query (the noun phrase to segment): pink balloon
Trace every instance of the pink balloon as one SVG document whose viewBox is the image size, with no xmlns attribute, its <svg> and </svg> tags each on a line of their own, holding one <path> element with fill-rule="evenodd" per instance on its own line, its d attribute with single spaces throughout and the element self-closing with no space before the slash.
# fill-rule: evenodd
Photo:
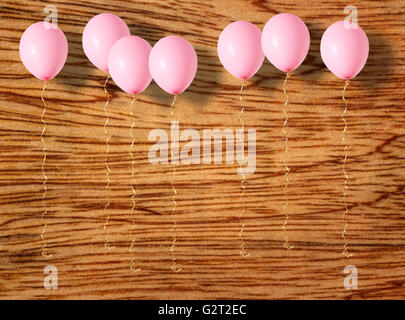
<svg viewBox="0 0 405 320">
<path fill-rule="evenodd" d="M 88 58 L 96 67 L 105 72 L 108 72 L 108 59 L 109 51 L 116 41 L 125 36 L 131 35 L 130 34 L 129 28 L 121 18 L 115 15 L 108 13 L 103 13 L 93 17 L 86 25 L 83 32 L 82 41 L 83 48 L 85 53 Z"/>
<path fill-rule="evenodd" d="M 260 68 L 264 60 L 264 55 L 261 46 L 261 30 L 254 25 L 246 21 L 236 21 L 226 26 L 226 27 L 221 33 L 218 40 L 218 55 L 221 62 L 227 71 L 237 78 L 244 80 L 251 78 Z"/>
<path fill-rule="evenodd" d="M 321 40 L 321 53 L 322 59 L 329 70 L 340 78 L 348 80 L 356 76 L 362 69 L 367 61 L 369 50 L 369 44 L 367 36 L 363 30 L 360 27 L 353 23 L 347 22 L 347 29 L 345 26 L 345 21 L 340 21 L 331 25 L 324 33 Z"/>
<path fill-rule="evenodd" d="M 159 40 L 152 49 L 149 58 L 149 67 L 153 78 L 160 87 L 167 92 L 174 95 L 177 95 L 185 91 L 194 79 L 197 69 L 197 56 L 195 51 L 191 44 L 186 40 L 177 36 L 168 36 Z"/>
<path fill-rule="evenodd" d="M 110 51 L 108 59 L 108 67 L 111 77 L 122 90 L 134 96 L 145 90 L 150 83 L 152 79 L 149 69 L 149 56 L 152 48 L 150 44 L 142 38 L 135 36 L 126 36 L 117 41 L 113 46 Z"/>
<path fill-rule="evenodd" d="M 46 81 L 53 78 L 58 74 L 65 64 L 68 52 L 68 45 L 67 40 L 63 32 L 56 26 L 48 22 L 37 22 L 26 29 L 21 38 L 19 47 L 20 57 L 27 70 L 39 79 Z"/>
<path fill-rule="evenodd" d="M 286 13 L 281 13 L 272 17 L 266 24 L 262 33 L 262 45 L 264 53 L 270 62 L 279 69 L 285 72 L 291 72 L 301 65 L 308 52 L 310 44 L 310 35 L 308 29 L 303 21 L 298 17 L 294 15 Z"/>
</svg>

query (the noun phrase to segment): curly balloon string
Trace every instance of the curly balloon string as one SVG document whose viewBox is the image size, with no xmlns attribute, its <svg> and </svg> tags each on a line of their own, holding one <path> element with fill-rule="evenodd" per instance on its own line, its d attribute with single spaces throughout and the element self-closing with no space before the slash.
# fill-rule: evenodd
<svg viewBox="0 0 405 320">
<path fill-rule="evenodd" d="M 41 95 L 41 99 L 44 107 L 41 116 L 41 120 L 43 127 L 40 137 L 43 147 L 42 151 L 43 155 L 42 166 L 41 166 L 43 178 L 43 187 L 42 200 L 43 212 L 41 215 L 41 221 L 43 225 L 41 233 L 42 247 L 42 256 L 48 258 L 52 257 L 52 254 L 49 254 L 47 248 L 46 238 L 45 236 L 47 225 L 44 218 L 48 211 L 47 208 L 46 202 L 47 186 L 47 182 L 48 178 L 45 172 L 45 167 L 47 155 L 47 148 L 44 136 L 46 129 L 46 122 L 44 118 L 47 108 L 46 101 L 45 103 L 44 97 L 45 91 L 48 85 L 48 81 L 44 81 L 43 87 Z"/>
<path fill-rule="evenodd" d="M 133 107 L 135 101 L 136 101 L 137 97 L 133 96 L 130 104 L 129 111 L 132 122 L 130 129 L 130 136 L 132 140 L 130 147 L 129 153 L 131 158 L 131 173 L 130 184 L 132 193 L 131 198 L 131 204 L 132 204 L 131 208 L 132 226 L 130 230 L 130 235 L 133 236 L 129 251 L 131 255 L 130 270 L 134 272 L 138 272 L 142 269 L 136 267 L 136 260 L 134 250 L 135 243 L 136 239 L 134 233 L 136 227 L 135 218 L 136 196 L 136 190 L 133 181 L 135 173 L 135 157 L 133 151 L 135 140 L 134 131 L 135 121 L 135 117 Z"/>
<path fill-rule="evenodd" d="M 175 217 L 174 217 L 177 206 L 176 198 L 177 196 L 177 191 L 175 187 L 174 180 L 176 172 L 176 168 L 174 166 L 173 168 L 171 180 L 171 185 L 173 193 L 172 200 L 172 209 L 171 214 L 173 222 L 173 227 L 171 228 L 172 242 L 170 249 L 172 259 L 171 260 L 172 264 L 171 269 L 176 273 L 181 271 L 181 268 L 177 266 L 175 251 L 176 242 L 177 240 L 176 235 L 177 223 Z M 172 125 L 177 121 L 174 114 L 174 107 L 175 103 L 177 100 L 177 95 L 174 95 L 173 100 L 171 106 L 171 111 Z M 173 145 L 172 143 L 171 152 L 171 158 L 173 162 L 174 156 L 173 149 Z"/>
<path fill-rule="evenodd" d="M 246 250 L 246 244 L 243 235 L 245 227 L 245 223 L 243 217 L 246 211 L 244 198 L 246 190 L 245 184 L 246 180 L 246 177 L 242 170 L 242 166 L 240 163 L 240 170 L 242 177 L 240 184 L 242 191 L 240 196 L 242 204 L 242 209 L 239 215 L 240 230 L 238 235 L 240 240 L 240 254 L 243 258 L 249 256 Z M 241 155 L 243 158 L 244 148 L 244 129 L 245 125 L 242 117 L 244 113 L 245 107 L 243 104 L 242 92 L 246 85 L 246 80 L 243 80 L 239 93 L 239 98 L 242 105 L 241 112 L 240 110 L 239 116 L 240 124 L 241 122 L 240 135 Z"/>
<path fill-rule="evenodd" d="M 106 139 L 105 163 L 106 171 L 105 180 L 106 178 L 106 184 L 105 188 L 106 196 L 106 203 L 104 209 L 104 214 L 106 215 L 106 219 L 104 225 L 104 230 L 106 234 L 105 241 L 105 247 L 109 249 L 113 249 L 114 247 L 110 242 L 110 237 L 109 233 L 107 229 L 109 222 L 110 218 L 110 214 L 107 212 L 107 208 L 110 206 L 111 202 L 110 198 L 108 194 L 108 189 L 111 181 L 109 177 L 111 170 L 108 164 L 109 144 L 110 137 L 108 133 L 107 127 L 109 120 L 109 114 L 107 110 L 107 107 L 109 103 L 110 99 L 107 89 L 107 85 L 110 75 L 107 73 L 103 88 L 107 99 L 104 108 L 105 121 L 104 126 L 104 132 Z"/>
<path fill-rule="evenodd" d="M 344 179 L 344 191 L 343 195 L 344 211 L 342 216 L 342 220 L 344 225 L 344 228 L 341 235 L 344 243 L 342 254 L 348 258 L 354 254 L 348 252 L 348 248 L 349 242 L 345 235 L 347 231 L 348 225 L 347 221 L 346 216 L 349 212 L 346 199 L 348 191 L 348 182 L 349 178 L 346 171 L 346 163 L 348 155 L 348 147 L 347 142 L 345 136 L 347 129 L 348 125 L 345 116 L 347 112 L 348 104 L 345 98 L 345 92 L 350 83 L 350 80 L 346 80 L 342 93 L 342 98 L 345 104 L 345 107 L 341 117 L 344 124 L 344 128 L 342 134 L 342 140 L 344 147 L 343 173 Z"/>
<path fill-rule="evenodd" d="M 283 90 L 285 98 L 285 102 L 283 108 L 283 114 L 285 118 L 282 129 L 285 140 L 284 139 L 285 145 L 285 149 L 283 163 L 284 161 L 285 172 L 284 177 L 285 181 L 284 190 L 285 199 L 285 203 L 283 207 L 283 214 L 285 217 L 283 224 L 283 230 L 285 237 L 284 248 L 290 250 L 295 247 L 289 243 L 289 238 L 287 232 L 287 226 L 289 217 L 288 212 L 289 199 L 288 194 L 289 177 L 288 177 L 290 170 L 287 163 L 288 151 L 288 135 L 286 129 L 287 124 L 288 120 L 287 108 L 288 102 L 288 95 L 286 89 L 287 80 L 290 78 L 291 74 L 287 72 L 283 85 Z"/>
</svg>

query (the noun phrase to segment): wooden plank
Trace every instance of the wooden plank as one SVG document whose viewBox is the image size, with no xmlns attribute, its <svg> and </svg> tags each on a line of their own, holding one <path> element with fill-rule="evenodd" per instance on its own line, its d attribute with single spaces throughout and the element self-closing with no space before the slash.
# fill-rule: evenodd
<svg viewBox="0 0 405 320">
<path fill-rule="evenodd" d="M 29 74 L 20 61 L 18 50 L 20 36 L 29 25 L 44 18 L 44 2 L 4 0 L 0 9 L 0 297 L 29 299 L 104 298 L 146 299 L 267 298 L 405 298 L 404 148 L 405 138 L 404 76 L 405 72 L 404 5 L 402 1 L 357 1 L 359 22 L 370 39 L 370 56 L 365 67 L 348 89 L 348 142 L 349 208 L 347 236 L 354 256 L 348 260 L 342 254 L 343 177 L 342 173 L 343 147 L 341 138 L 343 102 L 341 98 L 342 83 L 323 66 L 319 51 L 321 34 L 332 23 L 343 18 L 345 2 L 333 0 L 279 1 L 112 1 L 52 1 L 58 8 L 58 23 L 70 42 L 68 61 L 58 77 L 51 81 L 46 92 L 48 126 L 45 137 L 48 149 L 46 172 L 48 178 L 46 239 L 53 258 L 47 259 L 41 256 L 42 173 L 41 116 L 43 106 L 40 97 L 42 83 Z M 244 236 L 250 257 L 242 258 L 239 253 L 240 176 L 236 172 L 239 164 L 178 164 L 175 179 L 177 193 L 177 260 L 182 272 L 171 272 L 172 210 L 171 165 L 150 165 L 147 152 L 154 143 L 148 140 L 149 131 L 158 128 L 170 130 L 170 97 L 153 82 L 136 104 L 136 240 L 134 249 L 140 273 L 129 271 L 131 238 L 130 139 L 129 97 L 110 81 L 108 89 L 111 95 L 109 131 L 112 135 L 109 162 L 111 169 L 109 195 L 111 199 L 109 232 L 116 249 L 108 250 L 104 247 L 105 156 L 103 75 L 85 57 L 81 43 L 82 29 L 92 16 L 105 11 L 120 15 L 134 33 L 153 44 L 165 35 L 175 34 L 185 37 L 196 49 L 199 61 L 196 79 L 178 101 L 174 109 L 181 129 L 194 128 L 201 134 L 203 129 L 239 129 L 239 81 L 228 74 L 220 64 L 216 51 L 217 38 L 224 27 L 234 20 L 249 20 L 261 29 L 270 17 L 280 12 L 289 12 L 300 16 L 308 25 L 311 35 L 311 45 L 308 57 L 288 82 L 287 88 L 290 96 L 288 129 L 289 139 L 288 163 L 290 168 L 288 235 L 294 250 L 283 249 L 284 169 L 283 165 L 284 145 L 282 135 L 283 75 L 267 61 L 248 84 L 244 94 L 247 109 L 244 115 L 245 127 L 257 130 L 256 174 L 247 177 L 245 199 L 246 207 Z M 345 266 L 351 264 L 359 268 L 358 290 L 346 290 L 343 285 Z M 58 290 L 45 290 L 43 268 L 51 264 L 58 268 Z"/>
</svg>

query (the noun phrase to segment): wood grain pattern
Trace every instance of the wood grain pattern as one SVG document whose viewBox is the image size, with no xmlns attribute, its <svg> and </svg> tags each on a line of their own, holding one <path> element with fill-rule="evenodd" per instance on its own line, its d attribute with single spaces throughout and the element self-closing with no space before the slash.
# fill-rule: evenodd
<svg viewBox="0 0 405 320">
<path fill-rule="evenodd" d="M 0 298 L 44 299 L 89 298 L 155 299 L 294 298 L 405 298 L 405 175 L 405 100 L 404 78 L 405 72 L 404 1 L 356 1 L 360 23 L 370 40 L 370 55 L 366 65 L 347 91 L 349 157 L 347 163 L 350 190 L 347 199 L 350 210 L 348 236 L 354 257 L 347 259 L 342 255 L 343 178 L 342 173 L 343 147 L 341 141 L 343 103 L 341 99 L 342 82 L 325 69 L 318 52 L 322 33 L 331 23 L 344 18 L 343 8 L 350 3 L 337 0 L 276 1 L 240 0 L 202 1 L 171 0 L 137 1 L 15 1 L 3 0 L 0 9 Z M 153 82 L 136 103 L 135 183 L 137 194 L 135 255 L 142 270 L 135 274 L 129 271 L 131 238 L 130 139 L 129 97 L 110 82 L 108 88 L 111 95 L 109 131 L 112 135 L 109 161 L 111 168 L 111 219 L 109 227 L 115 250 L 105 250 L 103 233 L 105 194 L 103 87 L 104 76 L 85 57 L 81 43 L 82 29 L 92 16 L 107 11 L 120 15 L 133 32 L 153 44 L 162 37 L 171 34 L 183 36 L 195 46 L 199 60 L 197 78 L 176 103 L 175 112 L 182 128 L 207 129 L 239 128 L 239 82 L 225 71 L 217 58 L 216 43 L 221 30 L 233 20 L 249 20 L 261 28 L 272 15 L 286 11 L 300 16 L 310 28 L 311 45 L 308 57 L 287 84 L 290 99 L 289 112 L 290 219 L 288 226 L 290 241 L 296 247 L 290 251 L 283 249 L 282 216 L 284 174 L 282 129 L 283 75 L 266 61 L 256 76 L 249 81 L 245 93 L 247 107 L 244 117 L 246 128 L 257 128 L 257 166 L 255 174 L 247 177 L 246 187 L 245 239 L 250 256 L 242 259 L 239 253 L 240 176 L 236 174 L 237 165 L 178 165 L 176 178 L 177 198 L 177 260 L 183 271 L 171 272 L 171 202 L 170 165 L 153 165 L 148 162 L 149 132 L 155 128 L 170 129 L 170 97 Z M 27 72 L 20 61 L 18 50 L 20 36 L 29 25 L 44 18 L 43 6 L 54 3 L 58 9 L 59 25 L 69 40 L 69 55 L 65 67 L 49 85 L 46 95 L 48 105 L 46 142 L 49 149 L 46 170 L 48 177 L 48 246 L 53 258 L 46 260 L 41 255 L 42 146 L 40 141 L 42 104 L 40 98 L 42 83 Z M 351 291 L 343 288 L 344 266 L 354 264 L 359 270 L 359 289 Z M 59 290 L 45 290 L 43 268 L 49 264 L 56 265 L 59 275 Z"/>
</svg>

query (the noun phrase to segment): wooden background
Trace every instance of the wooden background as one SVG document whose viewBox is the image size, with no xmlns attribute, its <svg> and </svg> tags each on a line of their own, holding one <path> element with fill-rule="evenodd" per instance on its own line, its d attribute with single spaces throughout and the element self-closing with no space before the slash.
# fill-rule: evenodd
<svg viewBox="0 0 405 320">
<path fill-rule="evenodd" d="M 282 1 L 187 1 L 183 0 L 139 1 L 14 1 L 2 0 L 0 9 L 0 298 L 44 299 L 89 298 L 171 299 L 278 298 L 405 298 L 405 164 L 405 109 L 404 105 L 405 45 L 404 1 L 344 1 L 330 0 Z M 257 128 L 257 168 L 255 174 L 247 178 L 245 236 L 249 258 L 239 256 L 240 177 L 236 173 L 237 165 L 177 165 L 176 183 L 178 195 L 176 252 L 181 273 L 170 271 L 171 205 L 170 165 L 151 165 L 148 160 L 148 133 L 155 128 L 169 129 L 171 98 L 154 83 L 141 95 L 136 112 L 136 177 L 137 199 L 135 252 L 141 271 L 135 274 L 129 270 L 129 252 L 131 224 L 129 134 L 129 97 L 110 82 L 107 88 L 111 94 L 110 115 L 111 218 L 109 229 L 115 250 L 104 248 L 105 153 L 103 74 L 88 61 L 82 49 L 81 39 L 84 26 L 92 16 L 106 11 L 122 16 L 132 32 L 153 44 L 166 35 L 175 34 L 185 37 L 196 49 L 199 61 L 196 79 L 174 107 L 182 129 L 239 128 L 239 81 L 228 74 L 220 64 L 216 52 L 217 38 L 224 27 L 234 20 L 248 20 L 262 29 L 268 19 L 281 11 L 298 15 L 307 23 L 311 36 L 310 51 L 302 66 L 295 72 L 287 86 L 290 97 L 288 131 L 290 138 L 290 217 L 288 233 L 295 250 L 283 249 L 282 221 L 283 191 L 282 89 L 283 75 L 266 60 L 259 72 L 249 82 L 245 93 L 247 108 L 244 118 L 247 128 Z M 321 60 L 319 50 L 322 33 L 332 23 L 344 18 L 343 8 L 349 4 L 357 6 L 360 24 L 370 39 L 369 61 L 347 90 L 349 127 L 347 137 L 350 146 L 347 167 L 350 178 L 348 200 L 350 210 L 347 236 L 354 256 L 348 260 L 342 254 L 343 177 L 342 172 L 343 148 L 341 139 L 343 103 L 341 99 L 342 82 L 327 70 Z M 27 72 L 20 60 L 18 49 L 20 36 L 29 25 L 44 18 L 43 9 L 46 4 L 57 5 L 59 26 L 65 33 L 69 43 L 69 56 L 61 73 L 51 82 L 45 96 L 48 103 L 46 140 L 49 151 L 46 166 L 48 181 L 47 240 L 52 259 L 41 257 L 42 146 L 40 141 L 42 104 L 40 98 L 42 83 Z M 51 263 L 59 269 L 58 290 L 45 290 L 43 268 Z M 343 285 L 345 265 L 358 267 L 359 281 L 357 290 L 346 290 Z"/>
</svg>

